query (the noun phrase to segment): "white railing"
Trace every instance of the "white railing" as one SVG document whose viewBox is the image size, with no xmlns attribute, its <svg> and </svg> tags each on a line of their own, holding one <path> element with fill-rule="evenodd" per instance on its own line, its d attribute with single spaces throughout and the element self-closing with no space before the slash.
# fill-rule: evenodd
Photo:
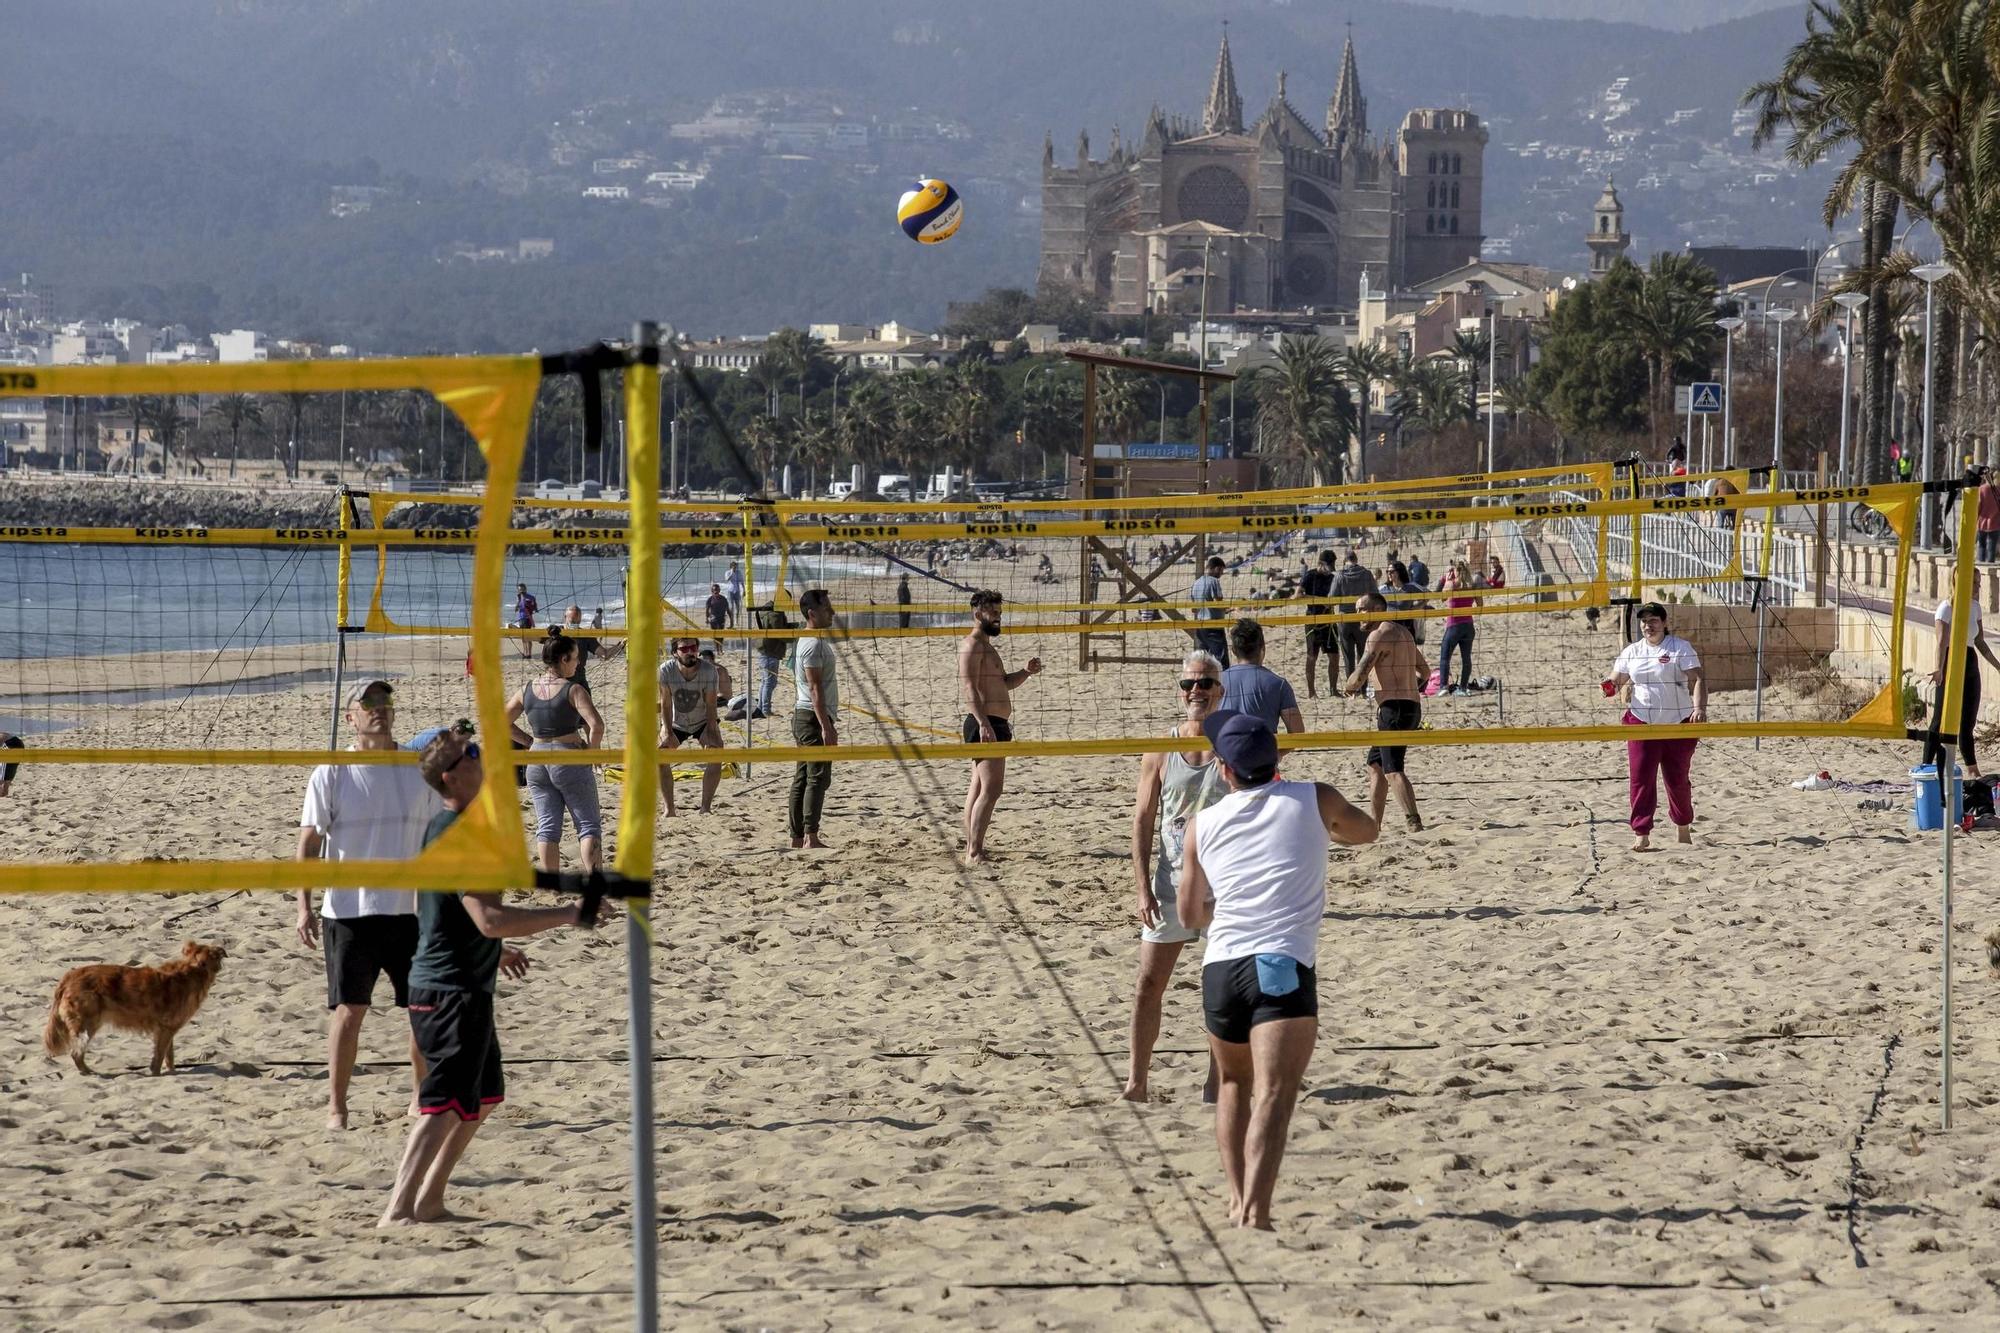
<svg viewBox="0 0 2000 1333">
<path fill-rule="evenodd" d="M 1706 599 L 1724 604 L 1751 605 L 1756 585 L 1740 575 L 1758 576 L 1762 571 L 1762 533 L 1746 534 L 1742 540 L 1742 571 L 1730 574 L 1738 544 L 1738 532 L 1731 528 L 1705 526 L 1694 516 L 1677 514 L 1609 517 L 1605 575 L 1614 592 L 1622 583 L 1629 587 L 1633 566 L 1633 525 L 1638 524 L 1641 583 L 1656 580 L 1698 587 Z M 1765 601 L 1771 605 L 1788 606 L 1805 599 L 1813 569 L 1811 542 L 1805 537 L 1781 530 L 1773 534 L 1770 567 L 1766 576 Z M 1550 535 L 1566 544 L 1579 562 L 1585 580 L 1598 576 L 1598 521 L 1572 515 L 1554 522 Z M 1565 499 L 1584 500 L 1582 495 L 1564 495 Z"/>
</svg>

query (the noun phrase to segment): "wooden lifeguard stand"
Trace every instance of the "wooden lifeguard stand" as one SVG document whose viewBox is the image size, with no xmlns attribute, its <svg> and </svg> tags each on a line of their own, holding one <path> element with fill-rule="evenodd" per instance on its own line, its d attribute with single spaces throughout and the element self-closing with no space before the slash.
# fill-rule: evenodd
<svg viewBox="0 0 2000 1333">
<path fill-rule="evenodd" d="M 1081 477 L 1081 505 L 1087 516 L 1091 500 L 1099 498 L 1095 468 L 1097 375 L 1100 366 L 1149 374 L 1196 378 L 1199 388 L 1199 419 L 1197 449 L 1197 493 L 1207 493 L 1212 389 L 1215 384 L 1235 380 L 1234 374 L 1101 353 L 1070 351 L 1063 355 L 1082 364 L 1084 377 Z M 1079 568 L 1079 603 L 1097 603 L 1095 556 L 1109 573 L 1104 581 L 1116 587 L 1116 604 L 1166 600 L 1153 584 L 1192 551 L 1198 569 L 1206 557 L 1206 536 L 1198 534 L 1171 542 L 1168 553 L 1144 573 L 1112 543 L 1095 536 L 1081 540 Z M 1178 665 L 1181 659 L 1128 653 L 1125 633 L 1116 630 L 1086 631 L 1079 635 L 1079 670 L 1092 670 L 1098 662 Z M 1079 612 L 1082 625 L 1107 624 L 1118 606 L 1103 610 Z M 1172 608 L 1161 608 L 1160 615 L 1178 621 L 1190 618 Z"/>
</svg>

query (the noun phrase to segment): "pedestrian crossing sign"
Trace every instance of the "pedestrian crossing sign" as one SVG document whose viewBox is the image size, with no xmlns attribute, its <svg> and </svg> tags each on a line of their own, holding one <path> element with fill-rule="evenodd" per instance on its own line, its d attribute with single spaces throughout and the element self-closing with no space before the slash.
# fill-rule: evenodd
<svg viewBox="0 0 2000 1333">
<path fill-rule="evenodd" d="M 1696 382 L 1690 385 L 1689 411 L 1694 414 L 1719 414 L 1722 409 L 1722 385 L 1718 382 Z"/>
</svg>

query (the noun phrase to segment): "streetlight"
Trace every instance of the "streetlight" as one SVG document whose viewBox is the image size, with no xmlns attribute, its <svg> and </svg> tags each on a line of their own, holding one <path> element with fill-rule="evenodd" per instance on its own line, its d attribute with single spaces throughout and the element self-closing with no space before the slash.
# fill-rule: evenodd
<svg viewBox="0 0 2000 1333">
<path fill-rule="evenodd" d="M 1060 362 L 1050 361 L 1031 368 L 1023 378 L 1021 395 L 1023 407 L 1022 427 L 1024 436 L 1027 422 L 1027 410 L 1029 402 L 1029 390 L 1035 375 L 1057 369 Z M 1046 481 L 1048 472 L 1046 442 L 1042 441 L 1040 448 L 1042 460 L 1040 479 Z"/>
<path fill-rule="evenodd" d="M 1160 443 L 1165 444 L 1166 394 L 1166 388 L 1164 380 L 1156 378 L 1156 386 L 1160 395 L 1160 412 L 1159 439 Z"/>
<path fill-rule="evenodd" d="M 1782 380 L 1784 323 L 1795 317 L 1798 312 L 1790 308 L 1766 308 L 1765 318 L 1779 326 L 1774 339 L 1776 347 L 1773 438 L 1771 465 L 1773 475 L 1769 489 L 1782 489 L 1782 421 L 1783 385 Z"/>
<path fill-rule="evenodd" d="M 1497 354 L 1497 309 L 1490 304 L 1487 312 L 1488 318 L 1489 350 L 1487 409 L 1487 443 L 1485 465 L 1486 472 L 1490 474 L 1495 471 L 1495 434 L 1497 418 L 1495 410 Z"/>
<path fill-rule="evenodd" d="M 1911 272 L 1926 283 L 1925 302 L 1925 335 L 1922 480 L 1928 482 L 1934 479 L 1933 345 L 1934 341 L 1934 295 L 1936 282 L 1954 273 L 1951 266 L 1940 261 L 1917 266 Z M 1933 545 L 1933 507 L 1927 494 L 1923 505 L 1920 539 L 1921 545 L 1927 548 Z"/>
<path fill-rule="evenodd" d="M 1849 460 L 1850 376 L 1854 313 L 1867 302 L 1867 295 L 1857 292 L 1835 293 L 1831 298 L 1845 313 L 1842 365 L 1842 390 L 1840 420 L 1838 485 L 1848 485 Z"/>
<path fill-rule="evenodd" d="M 1725 331 L 1725 375 L 1723 400 L 1724 468 L 1734 468 L 1734 444 L 1731 423 L 1733 400 L 1733 340 L 1737 331 L 1744 327 L 1745 321 L 1741 316 L 1728 316 L 1716 320 L 1714 324 Z"/>
</svg>

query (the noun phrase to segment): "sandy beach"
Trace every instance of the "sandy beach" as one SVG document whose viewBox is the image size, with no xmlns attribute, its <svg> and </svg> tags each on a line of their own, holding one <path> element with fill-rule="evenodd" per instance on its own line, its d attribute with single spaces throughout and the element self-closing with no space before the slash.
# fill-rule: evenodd
<svg viewBox="0 0 2000 1333">
<path fill-rule="evenodd" d="M 1626 851 L 1624 754 L 1610 745 L 1413 750 L 1412 770 L 1430 829 L 1333 854 L 1321 956 L 1322 1028 L 1276 1197 L 1277 1235 L 1231 1232 L 1202 1083 L 1197 957 L 1184 955 L 1170 997 L 1149 1107 L 1118 1102 L 1136 944 L 1127 853 L 1134 758 L 1017 761 L 990 840 L 998 863 L 968 871 L 950 859 L 967 773 L 963 763 L 841 765 L 827 807 L 827 853 L 781 851 L 787 768 L 766 764 L 723 786 L 715 815 L 661 823 L 654 991 L 663 1326 L 679 1328 L 1774 1328 L 1983 1328 L 2000 1284 L 2000 1052 L 1980 936 L 1995 923 L 1993 834 L 1959 841 L 1958 1127 L 1937 1132 L 1938 838 L 1910 831 L 1907 795 L 1876 811 L 1858 793 L 1794 791 L 1788 783 L 1820 767 L 1851 781 L 1903 780 L 1915 746 L 1854 741 L 1712 741 L 1696 758 L 1697 843 L 1639 857 Z M 430 1328 L 455 1317 L 506 1327 L 607 1328 L 630 1319 L 623 929 L 530 940 L 534 972 L 500 992 L 509 1099 L 473 1144 L 450 1201 L 473 1220 L 384 1235 L 374 1229 L 405 1134 L 404 1018 L 385 1007 L 365 1027 L 350 1132 L 323 1130 L 324 977 L 277 896 L 0 897 L 0 1288 L 0 1321 L 17 1328 Z M 302 772 L 129 767 L 28 769 L 6 805 L 10 859 L 286 856 L 294 842 Z M 142 1037 L 101 1036 L 94 1079 L 43 1059 L 38 1033 L 55 980 L 80 962 L 160 962 L 191 937 L 230 951 L 212 998 L 179 1040 L 180 1073 L 147 1077 Z M 1003 637 L 1008 664 L 1038 652 L 1051 669 L 1019 695 L 1019 735 L 1158 734 L 1173 725 L 1175 668 L 1132 665 L 1078 674 L 1071 638 Z M 948 638 L 857 646 L 846 699 L 894 703 L 912 723 L 956 729 Z M 1594 683 L 1617 648 L 1614 634 L 1529 616 L 1536 636 L 1493 660 L 1545 660 L 1546 715 L 1612 721 Z M 325 744 L 327 685 L 187 704 L 179 717 L 243 745 Z M 353 668 L 398 670 L 402 734 L 465 712 L 462 644 L 358 643 Z M 77 733 L 171 734 L 170 701 L 99 708 Z M 1363 791 L 1358 752 L 1294 755 L 1285 773 Z M 1302 700 L 1313 729 L 1368 725 L 1366 704 Z M 616 732 L 622 663 L 592 673 Z M 1279 634 L 1272 664 L 1301 679 L 1297 629 Z"/>
</svg>

